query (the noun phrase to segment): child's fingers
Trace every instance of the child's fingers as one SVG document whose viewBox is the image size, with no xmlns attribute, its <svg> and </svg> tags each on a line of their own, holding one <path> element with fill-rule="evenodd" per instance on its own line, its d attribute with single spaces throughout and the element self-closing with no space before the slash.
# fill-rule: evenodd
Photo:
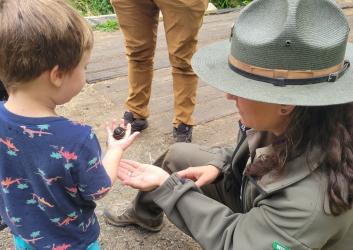
<svg viewBox="0 0 353 250">
<path fill-rule="evenodd" d="M 113 119 L 111 123 L 111 129 L 113 132 L 116 127 L 116 119 Z"/>
<path fill-rule="evenodd" d="M 125 129 L 126 129 L 125 124 L 125 120 L 123 119 L 121 119 L 119 125 L 119 127 L 121 127 Z"/>
<path fill-rule="evenodd" d="M 106 122 L 106 126 L 104 127 L 106 127 L 106 131 L 108 135 L 108 136 L 112 136 L 113 135 L 113 131 L 110 127 L 110 126 L 109 122 Z"/>
<path fill-rule="evenodd" d="M 128 145 L 130 145 L 136 138 L 140 133 L 141 132 L 134 132 L 132 135 L 127 138 L 128 142 Z"/>
<path fill-rule="evenodd" d="M 132 124 L 128 123 L 125 129 L 126 129 L 125 134 L 126 137 L 124 138 L 129 138 L 129 137 L 131 134 L 131 125 Z"/>
</svg>

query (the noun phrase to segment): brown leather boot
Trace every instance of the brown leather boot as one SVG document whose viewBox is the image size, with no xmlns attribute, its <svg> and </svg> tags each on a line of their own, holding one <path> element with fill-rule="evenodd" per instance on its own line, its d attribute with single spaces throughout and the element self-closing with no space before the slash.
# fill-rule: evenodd
<svg viewBox="0 0 353 250">
<path fill-rule="evenodd" d="M 122 227 L 130 225 L 136 225 L 140 226 L 140 227 L 152 232 L 159 232 L 162 228 L 164 224 L 163 223 L 163 217 L 161 220 L 153 221 L 144 221 L 137 217 L 136 213 L 135 213 L 131 207 L 128 207 L 124 212 L 120 213 L 117 211 L 113 211 L 109 209 L 105 209 L 103 214 L 105 218 L 106 223 L 107 223 L 114 226 L 121 227 Z"/>
</svg>

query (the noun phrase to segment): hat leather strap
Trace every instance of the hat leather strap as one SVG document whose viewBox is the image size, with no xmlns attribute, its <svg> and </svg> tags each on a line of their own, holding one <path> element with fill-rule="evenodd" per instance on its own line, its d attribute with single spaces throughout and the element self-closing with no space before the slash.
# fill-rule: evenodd
<svg viewBox="0 0 353 250">
<path fill-rule="evenodd" d="M 342 76 L 350 66 L 350 62 L 346 59 L 344 62 L 329 68 L 321 70 L 305 70 L 301 71 L 295 70 L 287 70 L 271 69 L 263 68 L 247 64 L 240 61 L 230 55 L 228 62 L 230 68 L 235 72 L 247 78 L 259 81 L 270 83 L 276 86 L 297 85 L 303 85 L 319 83 L 326 82 L 334 82 Z"/>
</svg>

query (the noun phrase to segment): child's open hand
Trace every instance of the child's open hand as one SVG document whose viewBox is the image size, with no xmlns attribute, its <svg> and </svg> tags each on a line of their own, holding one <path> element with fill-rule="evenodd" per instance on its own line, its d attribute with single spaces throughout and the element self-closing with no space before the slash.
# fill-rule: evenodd
<svg viewBox="0 0 353 250">
<path fill-rule="evenodd" d="M 118 140 L 113 137 L 114 130 L 117 126 L 116 124 L 116 120 L 111 120 L 113 121 L 109 124 L 107 121 L 106 125 L 106 129 L 108 137 L 107 140 L 107 145 L 108 149 L 110 148 L 119 147 L 124 150 L 128 148 L 139 134 L 139 132 L 135 132 L 131 135 L 131 124 L 127 124 L 125 128 L 123 121 L 119 126 L 121 127 L 125 129 L 126 129 L 125 134 L 125 135 L 122 139 Z"/>
</svg>

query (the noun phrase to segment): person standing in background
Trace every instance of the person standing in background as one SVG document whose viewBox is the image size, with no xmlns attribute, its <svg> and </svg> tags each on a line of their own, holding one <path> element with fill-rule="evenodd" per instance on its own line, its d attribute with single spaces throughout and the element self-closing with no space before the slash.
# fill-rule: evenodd
<svg viewBox="0 0 353 250">
<path fill-rule="evenodd" d="M 198 83 L 198 79 L 193 70 L 191 64 L 191 59 L 196 50 L 197 42 L 197 35 L 202 23 L 204 13 L 208 5 L 208 0 L 191 0 L 193 1 L 181 0 L 172 1 L 160 0 L 153 1 L 147 0 L 111 0 L 111 3 L 116 13 L 120 26 L 125 38 L 126 48 L 126 54 L 128 58 L 128 71 L 129 91 L 126 106 L 128 110 L 124 113 L 123 118 L 126 123 L 131 123 L 133 131 L 141 131 L 148 127 L 147 117 L 149 116 L 148 104 L 150 99 L 153 74 L 153 61 L 156 45 L 157 32 L 159 17 L 159 11 L 163 13 L 164 25 L 170 61 L 172 67 L 174 102 L 173 135 L 176 142 L 191 142 L 192 138 L 192 129 L 194 122 L 192 115 L 195 107 L 196 99 L 196 91 Z"/>
</svg>

